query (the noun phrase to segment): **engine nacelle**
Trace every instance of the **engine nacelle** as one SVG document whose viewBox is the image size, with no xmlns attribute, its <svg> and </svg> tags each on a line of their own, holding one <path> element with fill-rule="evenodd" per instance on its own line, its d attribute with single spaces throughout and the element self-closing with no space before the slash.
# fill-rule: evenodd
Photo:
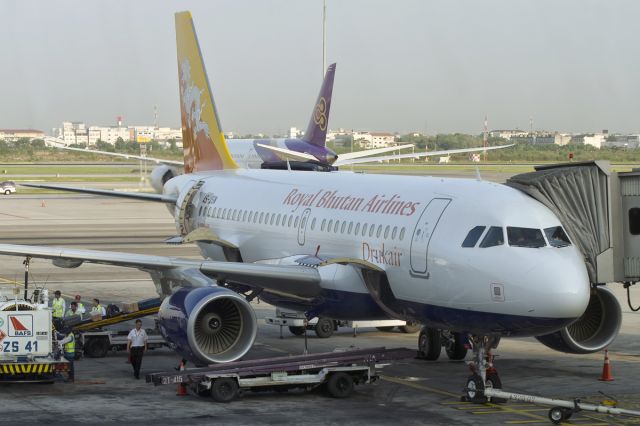
<svg viewBox="0 0 640 426">
<path fill-rule="evenodd" d="M 182 356 L 198 365 L 234 361 L 244 356 L 253 345 L 257 331 L 257 320 L 254 310 L 246 300 L 236 293 L 223 287 L 203 287 L 182 288 L 164 300 L 159 311 L 160 329 L 169 346 Z"/>
<path fill-rule="evenodd" d="M 544 345 L 558 351 L 577 354 L 583 354 L 597 352 L 609 346 L 617 336 L 622 320 L 622 313 L 620 305 L 616 297 L 608 288 L 598 287 L 591 295 L 587 309 L 579 319 L 570 325 L 552 334 L 535 337 Z"/>
<path fill-rule="evenodd" d="M 163 193 L 164 184 L 169 180 L 174 177 L 179 175 L 178 171 L 174 168 L 170 166 L 162 164 L 158 166 L 153 169 L 150 175 L 150 183 L 154 190 L 158 193 Z"/>
</svg>

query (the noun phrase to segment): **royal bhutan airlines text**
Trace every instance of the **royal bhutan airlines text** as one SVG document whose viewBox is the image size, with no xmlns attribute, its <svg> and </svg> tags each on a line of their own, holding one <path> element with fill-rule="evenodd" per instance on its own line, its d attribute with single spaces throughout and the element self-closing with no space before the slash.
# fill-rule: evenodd
<svg viewBox="0 0 640 426">
<path fill-rule="evenodd" d="M 377 194 L 365 201 L 365 198 L 354 196 L 347 194 L 341 194 L 336 190 L 321 190 L 311 193 L 302 192 L 297 189 L 292 189 L 283 201 L 284 205 L 294 206 L 291 212 L 295 212 L 300 207 L 312 207 L 339 210 L 354 211 L 394 215 L 410 216 L 415 213 L 420 202 L 402 200 L 399 195 L 395 194 L 390 197 L 384 195 Z"/>
</svg>

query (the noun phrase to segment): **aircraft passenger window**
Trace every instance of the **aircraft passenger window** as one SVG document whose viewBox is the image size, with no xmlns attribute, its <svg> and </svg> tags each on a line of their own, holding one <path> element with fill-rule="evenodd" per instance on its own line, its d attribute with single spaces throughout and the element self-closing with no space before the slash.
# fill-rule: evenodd
<svg viewBox="0 0 640 426">
<path fill-rule="evenodd" d="M 373 235 L 375 231 L 375 225 L 372 224 L 369 229 L 369 237 L 373 237 Z"/>
<path fill-rule="evenodd" d="M 287 219 L 287 215 L 285 215 L 287 214 L 283 215 L 282 222 L 281 221 L 282 226 L 285 226 L 286 224 Z"/>
<path fill-rule="evenodd" d="M 636 207 L 629 209 L 629 230 L 632 235 L 640 235 L 640 208 Z"/>
<path fill-rule="evenodd" d="M 259 219 L 259 223 L 261 224 L 263 223 L 264 213 L 265 212 L 260 212 Z"/>
<path fill-rule="evenodd" d="M 341 222 L 337 220 L 335 223 L 334 229 L 334 233 L 337 233 L 339 228 L 340 223 Z"/>
<path fill-rule="evenodd" d="M 322 232 L 326 229 L 325 228 L 326 219 L 323 219 L 321 223 L 321 230 Z"/>
<path fill-rule="evenodd" d="M 382 225 L 378 225 L 377 231 L 376 233 L 376 237 L 379 238 L 380 238 L 382 230 Z"/>
<path fill-rule="evenodd" d="M 300 217 L 298 216 L 296 216 L 294 224 L 294 228 L 298 228 L 299 221 Z"/>
<path fill-rule="evenodd" d="M 247 220 L 248 215 L 248 211 L 244 211 L 243 214 L 243 222 L 246 222 Z"/>
<path fill-rule="evenodd" d="M 403 227 L 400 232 L 399 236 L 399 240 L 401 240 L 401 242 L 404 238 L 405 232 L 405 228 Z"/>
<path fill-rule="evenodd" d="M 303 217 L 303 218 L 300 225 L 301 228 L 304 229 L 306 225 L 307 221 L 307 217 Z"/>
<path fill-rule="evenodd" d="M 346 222 L 345 220 L 344 223 L 343 221 L 341 227 L 340 231 L 343 235 L 344 234 L 345 228 L 347 223 Z"/>
<path fill-rule="evenodd" d="M 546 242 L 540 229 L 532 228 L 507 227 L 507 231 L 508 241 L 510 246 L 534 248 L 538 248 L 546 246 Z"/>
<path fill-rule="evenodd" d="M 351 233 L 353 226 L 353 222 L 350 222 L 348 228 L 347 233 L 350 234 L 351 234 Z"/>
<path fill-rule="evenodd" d="M 368 227 L 367 223 L 365 223 L 362 228 L 362 234 L 361 234 L 363 237 L 366 236 L 367 228 Z"/>
<path fill-rule="evenodd" d="M 248 221 L 250 224 L 253 220 L 253 213 L 255 212 L 251 211 L 249 213 Z"/>
<path fill-rule="evenodd" d="M 283 215 L 279 214 L 277 215 L 276 224 L 275 222 L 276 226 L 278 226 L 280 225 L 281 216 Z"/>
<path fill-rule="evenodd" d="M 395 240 L 397 233 L 397 226 L 394 226 L 392 233 L 392 237 L 391 235 L 392 240 Z"/>
<path fill-rule="evenodd" d="M 265 219 L 264 221 L 265 225 L 269 223 L 269 221 L 270 213 L 266 212 L 268 213 L 265 213 Z"/>
<path fill-rule="evenodd" d="M 333 224 L 333 220 L 329 220 L 327 228 L 327 232 L 331 232 L 331 231 Z"/>
<path fill-rule="evenodd" d="M 316 219 L 317 218 L 313 218 L 311 224 L 311 230 L 313 231 L 315 229 Z"/>
<path fill-rule="evenodd" d="M 486 228 L 486 226 L 476 226 L 471 229 L 465 238 L 462 244 L 462 247 L 471 248 L 475 247 L 476 244 Z"/>
<path fill-rule="evenodd" d="M 291 227 L 291 223 L 292 223 L 293 216 L 289 216 L 288 223 L 288 227 Z"/>
<path fill-rule="evenodd" d="M 212 214 L 212 218 L 213 217 L 215 218 L 217 214 L 217 208 L 214 207 Z"/>
<path fill-rule="evenodd" d="M 231 219 L 235 221 L 236 219 L 237 221 L 237 210 L 235 209 L 234 208 L 231 216 Z"/>
<path fill-rule="evenodd" d="M 203 206 L 200 206 L 199 209 L 199 213 L 197 213 L 201 216 L 202 214 Z"/>
<path fill-rule="evenodd" d="M 277 215 L 273 214 L 272 213 L 270 221 L 270 225 L 274 225 L 274 222 L 276 218 L 276 216 Z"/>
<path fill-rule="evenodd" d="M 556 227 L 552 227 L 544 229 L 545 234 L 549 243 L 553 247 L 563 247 L 570 246 L 571 243 L 567 235 L 564 230 L 560 225 Z"/>
<path fill-rule="evenodd" d="M 360 230 L 360 224 L 359 221 L 356 225 L 354 233 L 354 235 L 358 235 Z"/>
<path fill-rule="evenodd" d="M 222 219 L 225 219 L 227 214 L 227 209 L 225 208 L 223 212 Z"/>
<path fill-rule="evenodd" d="M 485 248 L 502 245 L 504 244 L 504 235 L 502 227 L 491 226 L 479 246 L 481 248 Z"/>
<path fill-rule="evenodd" d="M 227 212 L 226 220 L 227 218 L 227 220 L 231 220 L 233 212 L 231 208 L 229 208 Z"/>
<path fill-rule="evenodd" d="M 384 239 L 387 239 L 389 235 L 390 227 L 391 226 L 386 226 L 384 234 Z"/>
</svg>

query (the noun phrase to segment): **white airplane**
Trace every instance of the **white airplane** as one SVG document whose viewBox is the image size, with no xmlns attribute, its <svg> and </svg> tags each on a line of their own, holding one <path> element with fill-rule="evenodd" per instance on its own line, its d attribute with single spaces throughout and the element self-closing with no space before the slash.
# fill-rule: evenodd
<svg viewBox="0 0 640 426">
<path fill-rule="evenodd" d="M 539 340 L 555 349 L 577 353 L 598 351 L 615 339 L 619 324 L 600 326 L 609 309 L 615 309 L 608 289 L 591 289 L 582 255 L 567 237 L 558 218 L 545 206 L 511 187 L 478 180 L 277 170 L 240 169 L 228 152 L 214 104 L 189 11 L 176 14 L 176 24 L 185 174 L 168 179 L 161 194 L 135 194 L 44 185 L 30 185 L 167 203 L 173 213 L 179 234 L 171 243 L 197 243 L 205 259 L 195 260 L 126 253 L 47 247 L 0 244 L 0 254 L 52 259 L 55 266 L 74 268 L 85 262 L 135 268 L 149 272 L 163 301 L 159 314 L 162 333 L 173 349 L 198 364 L 233 361 L 244 356 L 253 344 L 257 333 L 256 315 L 248 302 L 256 297 L 277 306 L 335 319 L 376 319 L 392 317 L 425 324 L 419 338 L 419 351 L 430 360 L 439 357 L 443 336 L 449 357 L 461 360 L 466 354 L 466 343 L 473 345 L 475 373 L 467 379 L 467 394 L 477 397 L 484 386 L 501 387 L 493 367 L 487 375 L 487 355 L 504 336 L 545 336 Z"/>
</svg>

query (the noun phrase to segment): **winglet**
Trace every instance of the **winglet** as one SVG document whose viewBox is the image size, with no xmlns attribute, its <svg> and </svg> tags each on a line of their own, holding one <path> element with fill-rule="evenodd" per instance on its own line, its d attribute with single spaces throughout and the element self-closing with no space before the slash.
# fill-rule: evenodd
<svg viewBox="0 0 640 426">
<path fill-rule="evenodd" d="M 177 52 L 183 143 L 185 173 L 213 170 L 230 169 L 239 168 L 230 154 L 223 134 L 207 76 L 190 11 L 175 13 Z"/>
<path fill-rule="evenodd" d="M 332 63 L 327 69 L 323 83 L 310 120 L 306 131 L 302 139 L 314 145 L 324 147 L 326 140 L 326 134 L 328 123 L 332 94 L 334 79 L 336 64 Z"/>
</svg>

